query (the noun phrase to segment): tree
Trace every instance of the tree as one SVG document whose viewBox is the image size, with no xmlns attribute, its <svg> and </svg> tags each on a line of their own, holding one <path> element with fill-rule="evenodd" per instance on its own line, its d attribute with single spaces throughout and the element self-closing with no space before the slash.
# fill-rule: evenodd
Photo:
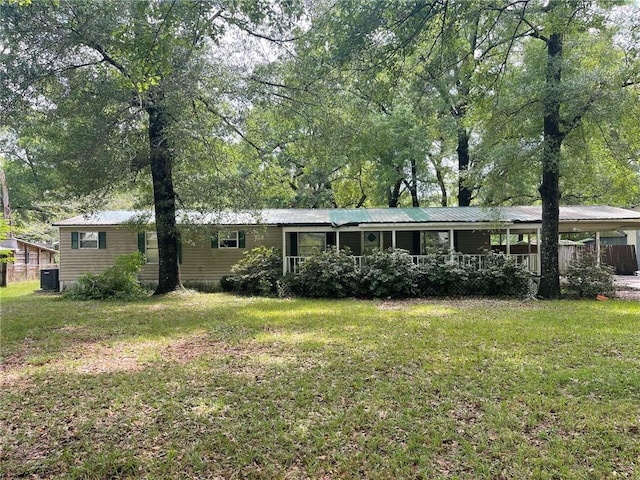
<svg viewBox="0 0 640 480">
<path fill-rule="evenodd" d="M 312 37 L 304 45 L 318 43 L 325 48 L 310 47 L 304 52 L 313 56 L 319 66 L 316 71 L 318 76 L 335 74 L 327 65 L 334 65 L 344 76 L 337 82 L 342 86 L 346 85 L 386 111 L 392 111 L 398 93 L 402 92 L 402 103 L 418 106 L 428 98 L 429 109 L 415 108 L 414 115 L 422 114 L 423 134 L 429 131 L 428 124 L 438 117 L 441 128 L 436 137 L 427 140 L 428 145 L 452 150 L 438 153 L 440 157 L 455 156 L 458 174 L 457 197 L 459 206 L 469 206 L 479 186 L 471 172 L 474 166 L 474 150 L 482 133 L 474 122 L 483 98 L 492 95 L 492 89 L 504 69 L 516 39 L 523 34 L 516 23 L 508 23 L 506 9 L 496 8 L 492 2 L 457 2 L 444 0 L 429 2 L 376 2 L 374 6 L 347 1 L 337 2 L 316 17 Z M 441 176 L 449 169 L 440 164 L 434 173 Z M 438 184 L 442 188 L 446 182 L 438 177 Z M 443 189 L 443 204 L 448 203 Z M 446 116 L 450 121 L 440 120 Z M 397 191 L 397 185 L 391 189 Z"/>
<path fill-rule="evenodd" d="M 10 46 L 2 51 L 3 78 L 1 102 L 6 123 L 17 127 L 24 117 L 43 116 L 49 127 L 44 130 L 47 151 L 70 188 L 80 194 L 110 190 L 131 178 L 131 170 L 150 168 L 160 260 L 157 294 L 173 290 L 180 284 L 177 255 L 179 235 L 176 225 L 176 192 L 174 184 L 174 168 L 185 151 L 184 120 L 195 110 L 213 115 L 220 120 L 227 117 L 218 110 L 204 108 L 203 103 L 217 106 L 226 96 L 213 86 L 218 65 L 211 49 L 224 43 L 228 36 L 241 31 L 266 39 L 270 30 L 282 28 L 297 6 L 291 2 L 260 4 L 250 1 L 201 2 L 189 1 L 120 0 L 110 1 L 79 0 L 72 2 L 34 2 L 24 6 L 13 3 L 0 5 L 0 43 Z"/>
<path fill-rule="evenodd" d="M 585 124 L 591 114 L 600 115 L 607 106 L 614 106 L 613 98 L 618 97 L 629 80 L 629 65 L 623 61 L 622 48 L 614 42 L 615 27 L 607 23 L 606 11 L 589 2 L 551 0 L 543 6 L 533 1 L 523 1 L 511 12 L 531 40 L 531 45 L 525 40 L 520 61 L 525 75 L 521 76 L 527 87 L 527 98 L 520 97 L 523 102 L 519 109 L 538 116 L 539 122 L 528 120 L 520 124 L 531 126 L 533 130 L 542 133 L 541 142 L 530 141 L 531 151 L 538 155 L 541 169 L 539 191 L 542 207 L 541 279 L 538 294 L 541 298 L 556 298 L 560 296 L 558 252 L 559 226 L 559 208 L 561 201 L 561 176 L 567 166 L 566 146 Z M 600 52 L 608 55 L 595 64 L 589 52 Z M 535 46 L 540 42 L 544 47 L 544 53 Z M 513 58 L 511 67 L 518 63 Z"/>
</svg>

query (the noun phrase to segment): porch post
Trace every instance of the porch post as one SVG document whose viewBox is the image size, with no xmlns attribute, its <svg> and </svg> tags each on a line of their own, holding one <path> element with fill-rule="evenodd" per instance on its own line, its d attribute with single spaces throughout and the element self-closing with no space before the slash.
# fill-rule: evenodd
<svg viewBox="0 0 640 480">
<path fill-rule="evenodd" d="M 537 274 L 541 276 L 541 229 L 537 227 L 536 232 L 537 256 Z"/>
<path fill-rule="evenodd" d="M 336 250 L 339 251 L 340 249 L 340 230 L 336 230 Z"/>
<path fill-rule="evenodd" d="M 282 228 L 282 257 L 283 274 L 284 276 L 287 272 L 286 251 L 286 233 L 284 228 Z"/>
<path fill-rule="evenodd" d="M 455 244 L 454 237 L 454 231 L 451 227 L 449 230 L 449 243 L 450 252 L 449 254 L 451 263 L 454 259 Z"/>
<path fill-rule="evenodd" d="M 395 249 L 396 249 L 396 229 L 392 230 L 392 248 Z"/>
<path fill-rule="evenodd" d="M 511 255 L 511 251 L 510 234 L 510 229 L 508 226 L 506 229 L 506 255 L 509 256 Z"/>
<path fill-rule="evenodd" d="M 601 261 L 600 256 L 600 246 L 601 248 L 600 241 L 600 232 L 596 230 L 595 235 L 595 245 L 596 263 L 599 267 Z"/>
</svg>

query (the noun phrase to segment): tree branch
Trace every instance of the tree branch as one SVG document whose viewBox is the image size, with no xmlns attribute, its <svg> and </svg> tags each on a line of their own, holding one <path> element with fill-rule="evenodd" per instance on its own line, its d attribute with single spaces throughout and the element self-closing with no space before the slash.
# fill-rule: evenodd
<svg viewBox="0 0 640 480">
<path fill-rule="evenodd" d="M 264 154 L 264 150 L 253 142 L 237 127 L 226 117 L 215 109 L 208 100 L 201 96 L 197 98 L 205 107 L 210 113 L 212 113 L 222 120 L 224 124 L 230 128 L 238 135 L 247 143 L 255 149 L 258 153 L 260 155 Z"/>
</svg>

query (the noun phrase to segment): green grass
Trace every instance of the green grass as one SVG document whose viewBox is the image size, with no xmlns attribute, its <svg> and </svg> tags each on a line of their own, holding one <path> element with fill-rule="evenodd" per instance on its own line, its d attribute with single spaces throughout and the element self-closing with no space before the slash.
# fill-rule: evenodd
<svg viewBox="0 0 640 480">
<path fill-rule="evenodd" d="M 235 297 L 223 294 L 179 294 L 132 303 L 64 301 L 55 296 L 33 294 L 37 283 L 15 284 L 1 291 L 3 372 L 0 384 L 0 478 L 61 478 L 84 479 L 131 478 L 351 478 L 355 479 L 428 478 L 492 479 L 501 478 L 640 478 L 640 303 L 618 301 L 532 302 L 481 300 L 389 302 L 284 300 Z"/>
</svg>

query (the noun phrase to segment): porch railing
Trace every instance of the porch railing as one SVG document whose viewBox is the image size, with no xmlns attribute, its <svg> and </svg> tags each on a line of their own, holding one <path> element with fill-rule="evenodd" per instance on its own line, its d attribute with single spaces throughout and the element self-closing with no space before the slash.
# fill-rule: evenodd
<svg viewBox="0 0 640 480">
<path fill-rule="evenodd" d="M 478 254 L 456 254 L 452 255 L 441 255 L 440 259 L 442 263 L 454 262 L 459 265 L 473 267 L 479 270 L 485 268 L 487 264 L 488 255 Z M 516 263 L 523 265 L 531 272 L 538 272 L 538 258 L 537 254 L 512 254 L 508 256 L 516 261 Z M 302 265 L 307 257 L 301 256 L 285 256 L 286 273 L 299 273 L 300 265 Z M 412 258 L 414 263 L 418 265 L 423 263 L 431 256 L 421 255 L 413 255 Z M 364 256 L 352 256 L 353 260 L 358 268 L 362 268 Z"/>
</svg>

